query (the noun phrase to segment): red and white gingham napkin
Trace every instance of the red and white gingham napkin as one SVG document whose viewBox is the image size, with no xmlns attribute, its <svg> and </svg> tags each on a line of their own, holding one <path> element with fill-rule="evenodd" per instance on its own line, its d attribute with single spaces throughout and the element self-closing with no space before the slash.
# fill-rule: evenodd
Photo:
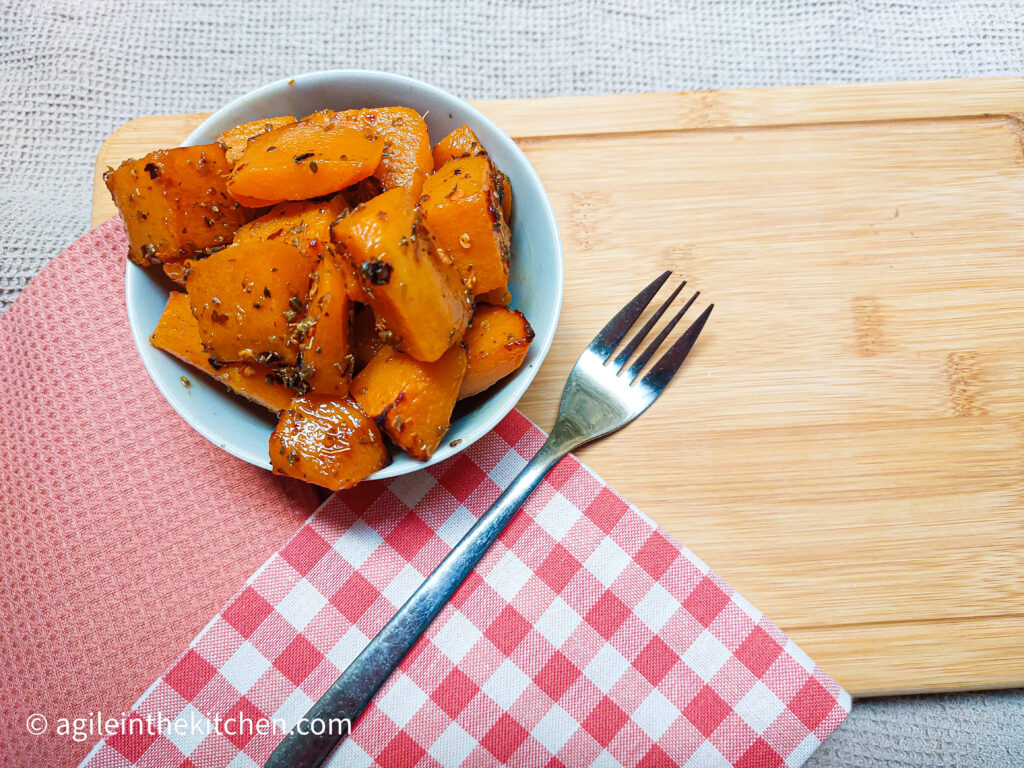
<svg viewBox="0 0 1024 768">
<path fill-rule="evenodd" d="M 328 764 L 334 766 L 645 766 L 799 766 L 848 714 L 850 697 L 758 610 L 572 456 L 557 465 L 376 698 Z M 419 473 L 338 493 L 269 560 L 134 707 L 135 715 L 194 721 L 217 718 L 283 719 L 290 727 L 303 715 L 539 448 L 544 434 L 515 411 L 489 435 L 455 458 Z M 164 735 L 118 733 L 99 743 L 82 765 L 94 768 L 136 766 L 261 766 L 283 734 L 219 733 L 178 735 L 170 726 Z"/>
</svg>

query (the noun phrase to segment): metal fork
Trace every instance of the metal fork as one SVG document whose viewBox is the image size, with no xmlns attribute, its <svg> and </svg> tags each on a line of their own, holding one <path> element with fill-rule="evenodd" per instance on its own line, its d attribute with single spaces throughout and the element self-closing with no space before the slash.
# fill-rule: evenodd
<svg viewBox="0 0 1024 768">
<path fill-rule="evenodd" d="M 709 305 L 641 379 L 639 374 L 697 298 L 696 292 L 634 361 L 627 366 L 630 358 L 683 289 L 683 281 L 609 364 L 608 360 L 671 274 L 667 270 L 637 295 L 608 322 L 582 354 L 567 379 L 555 425 L 543 446 L 487 511 L 307 713 L 304 728 L 290 731 L 265 763 L 265 768 L 318 768 L 347 732 L 331 724 L 354 722 L 548 472 L 570 451 L 596 438 L 606 435 L 633 421 L 655 401 L 678 370 L 705 325 L 714 305 Z"/>
</svg>

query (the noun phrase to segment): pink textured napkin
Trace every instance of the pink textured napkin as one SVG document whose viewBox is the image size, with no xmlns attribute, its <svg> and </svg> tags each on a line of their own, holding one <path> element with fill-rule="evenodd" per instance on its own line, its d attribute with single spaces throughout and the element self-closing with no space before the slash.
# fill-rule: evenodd
<svg viewBox="0 0 1024 768">
<path fill-rule="evenodd" d="M 18 766 L 73 766 L 86 755 L 94 739 L 79 741 L 55 733 L 57 717 L 86 717 L 98 710 L 120 716 L 265 559 L 296 531 L 318 502 L 308 487 L 276 478 L 220 451 L 188 427 L 159 394 L 144 369 L 128 330 L 124 293 L 125 238 L 119 221 L 112 220 L 84 236 L 46 267 L 0 319 L 0 587 L 4 601 L 0 646 L 0 765 Z M 52 727 L 39 737 L 27 733 L 26 719 L 35 712 L 49 718 Z"/>
</svg>

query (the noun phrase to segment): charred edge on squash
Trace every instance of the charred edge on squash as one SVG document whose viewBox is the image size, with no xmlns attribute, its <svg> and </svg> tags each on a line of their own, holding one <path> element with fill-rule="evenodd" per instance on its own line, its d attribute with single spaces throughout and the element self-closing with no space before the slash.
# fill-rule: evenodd
<svg viewBox="0 0 1024 768">
<path fill-rule="evenodd" d="M 524 326 L 524 337 L 508 344 L 506 344 L 506 347 L 510 348 L 524 344 L 530 344 L 535 338 L 535 332 L 528 320 L 519 309 L 513 309 L 511 312 L 523 320 Z"/>
<path fill-rule="evenodd" d="M 374 419 L 380 430 L 382 430 L 382 434 L 386 434 L 387 421 L 391 410 L 395 408 L 404 400 L 406 392 L 402 389 L 392 402 L 387 405 Z M 400 425 L 402 424 L 400 417 L 396 415 L 396 419 Z M 396 426 L 397 431 L 401 432 L 403 427 Z"/>
</svg>

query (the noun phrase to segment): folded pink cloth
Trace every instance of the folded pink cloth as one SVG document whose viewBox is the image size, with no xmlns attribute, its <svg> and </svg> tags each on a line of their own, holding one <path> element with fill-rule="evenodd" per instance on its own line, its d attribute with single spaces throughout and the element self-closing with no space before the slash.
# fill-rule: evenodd
<svg viewBox="0 0 1024 768">
<path fill-rule="evenodd" d="M 86 717 L 98 711 L 120 716 L 267 557 L 295 532 L 319 502 L 309 487 L 277 478 L 229 456 L 195 433 L 163 399 L 146 373 L 128 329 L 124 292 L 125 237 L 119 221 L 112 220 L 84 236 L 46 267 L 0 319 L 0 507 L 3 529 L 0 539 L 0 586 L 4 603 L 0 645 L 0 698 L 4 703 L 0 732 L 0 766 L 73 766 L 85 756 L 95 738 L 79 741 L 55 734 L 57 717 Z M 28 733 L 25 722 L 32 713 L 48 716 L 51 727 L 39 737 Z"/>
<path fill-rule="evenodd" d="M 330 764 L 400 766 L 498 765 L 541 766 L 799 766 L 849 712 L 849 697 L 763 615 L 572 456 L 555 468 L 355 726 Z M 518 413 L 511 413 L 494 432 L 449 461 L 415 474 L 337 494 L 262 566 L 136 703 L 125 723 L 96 745 L 83 766 L 254 766 L 263 762 L 288 728 L 297 721 L 538 448 L 544 435 Z M 260 515 L 287 504 L 280 484 L 265 474 L 244 471 L 229 457 L 203 447 L 203 472 L 196 471 L 198 436 L 149 436 L 139 452 L 132 437 L 153 423 L 153 413 L 117 402 L 107 406 L 117 414 L 92 413 L 126 454 L 92 469 L 104 483 L 93 495 L 123 526 L 130 519 L 136 532 L 167 512 L 152 509 L 130 518 L 120 509 L 133 497 L 116 489 L 146 455 L 160 454 L 146 471 L 151 485 L 173 463 L 184 476 L 151 492 L 169 503 L 182 491 L 210 509 L 221 506 L 224 478 L 206 473 L 222 464 L 238 469 Z M 195 534 L 193 546 L 203 548 L 215 537 L 225 552 L 250 535 L 236 528 L 219 536 L 208 528 Z M 83 464 L 95 451 L 96 431 L 78 429 L 71 445 Z M 134 593 L 131 608 L 149 618 L 165 610 L 160 600 Z M 139 389 L 158 397 L 131 353 L 139 374 L 119 389 L 120 399 Z M 99 311 L 124 313 L 115 296 L 95 297 Z M 94 319 L 90 311 L 80 324 L 91 345 Z M 48 480 L 37 466 L 23 475 L 40 484 Z M 93 659 L 85 653 L 74 667 L 87 674 Z M 126 542 L 111 535 L 113 560 Z M 67 336 L 70 319 L 65 318 L 52 330 Z M 120 277 L 120 261 L 112 259 L 110 269 Z M 46 396 L 26 394 L 28 405 Z"/>
</svg>

